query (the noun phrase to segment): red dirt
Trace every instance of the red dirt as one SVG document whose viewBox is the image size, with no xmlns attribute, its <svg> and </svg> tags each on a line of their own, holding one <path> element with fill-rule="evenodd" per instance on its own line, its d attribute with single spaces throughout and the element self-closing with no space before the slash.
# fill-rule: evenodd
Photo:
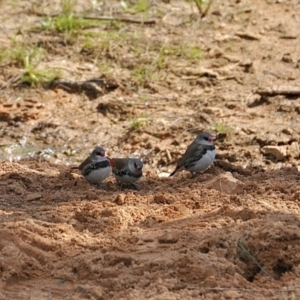
<svg viewBox="0 0 300 300">
<path fill-rule="evenodd" d="M 295 1 L 250 0 L 214 1 L 206 17 L 201 20 L 195 6 L 182 1 L 153 1 L 144 17 L 158 19 L 157 25 L 149 25 L 113 22 L 100 24 L 95 30 L 101 33 L 113 32 L 108 41 L 101 35 L 98 42 L 101 47 L 94 49 L 88 47 L 91 42 L 83 32 L 73 40 L 63 33 L 33 29 L 46 19 L 35 12 L 58 13 L 60 8 L 59 1 L 36 3 L 32 1 L 17 1 L 15 5 L 6 0 L 0 3 L 2 12 L 0 37 L 1 45 L 13 51 L 16 40 L 47 49 L 47 54 L 39 67 L 46 68 L 53 66 L 61 68 L 63 79 L 78 81 L 100 78 L 106 81 L 100 92 L 71 91 L 61 86 L 43 88 L 20 85 L 20 74 L 25 70 L 16 62 L 7 62 L 0 60 L 0 135 L 2 139 L 0 153 L 0 299 L 149 299 L 162 300 L 185 299 L 300 299 L 300 174 L 299 169 L 300 107 L 299 96 L 280 95 L 261 97 L 256 88 L 299 87 L 300 46 L 300 4 Z M 139 181 L 140 191 L 121 190 L 112 177 L 107 178 L 101 190 L 91 187 L 70 165 L 78 164 L 96 145 L 104 146 L 110 156 L 145 156 L 144 177 Z M 174 167 L 176 161 L 199 132 L 205 130 L 219 135 L 216 145 L 218 156 L 215 166 L 193 179 L 185 171 L 171 178 L 166 177 Z M 98 10 L 89 2 L 78 1 L 75 12 L 121 15 L 138 18 L 139 14 L 125 14 L 119 1 L 97 2 Z M 190 45 L 201 47 L 201 58 L 195 59 Z M 143 74 L 140 66 L 149 67 Z M 162 62 L 156 60 L 163 52 Z"/>
</svg>

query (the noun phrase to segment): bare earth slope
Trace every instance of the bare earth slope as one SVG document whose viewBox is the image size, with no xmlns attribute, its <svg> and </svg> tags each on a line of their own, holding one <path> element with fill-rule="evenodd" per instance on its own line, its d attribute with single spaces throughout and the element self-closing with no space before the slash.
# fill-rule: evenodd
<svg viewBox="0 0 300 300">
<path fill-rule="evenodd" d="M 292 294 L 299 295 L 300 233 L 299 229 L 300 173 L 294 168 L 285 168 L 275 171 L 250 170 L 248 175 L 233 174 L 244 184 L 242 193 L 231 195 L 207 188 L 207 184 L 225 171 L 216 167 L 203 175 L 201 181 L 183 175 L 170 179 L 162 179 L 148 173 L 140 184 L 141 192 L 119 191 L 114 182 L 110 178 L 106 184 L 106 191 L 94 189 L 76 174 L 72 174 L 68 168 L 47 163 L 29 160 L 11 164 L 3 162 L 1 166 L 1 253 L 1 275 L 4 298 L 19 299 L 71 299 L 133 299 L 192 299 L 196 298 L 211 299 L 219 298 L 232 299 L 255 299 L 277 299 Z M 253 261 L 253 256 L 259 263 L 263 270 Z"/>
</svg>

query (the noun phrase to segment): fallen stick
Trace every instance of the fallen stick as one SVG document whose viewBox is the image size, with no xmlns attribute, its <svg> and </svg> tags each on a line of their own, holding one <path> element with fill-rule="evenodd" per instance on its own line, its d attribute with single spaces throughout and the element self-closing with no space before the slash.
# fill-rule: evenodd
<svg viewBox="0 0 300 300">
<path fill-rule="evenodd" d="M 111 21 L 118 21 L 132 23 L 145 24 L 149 25 L 150 24 L 156 24 L 157 20 L 155 19 L 141 20 L 133 18 L 123 17 L 116 17 L 104 16 L 96 17 L 82 16 L 78 16 L 78 18 L 93 20 Z"/>
<path fill-rule="evenodd" d="M 300 86 L 273 86 L 275 87 L 263 88 L 258 88 L 255 92 L 255 93 L 260 95 L 261 96 L 267 96 L 286 95 L 300 95 Z"/>
<path fill-rule="evenodd" d="M 121 17 L 115 16 L 117 17 L 109 16 L 102 16 L 96 17 L 90 16 L 72 15 L 72 17 L 77 18 L 89 20 L 109 21 L 116 21 L 132 23 L 143 24 L 149 25 L 150 24 L 156 24 L 157 20 L 156 19 L 152 19 L 144 20 L 119 16 Z M 32 13 L 38 16 L 49 17 L 54 18 L 59 16 L 61 14 L 47 14 L 34 11 Z"/>
<path fill-rule="evenodd" d="M 260 35 L 254 33 L 248 32 L 235 32 L 235 35 L 241 38 L 249 40 L 260 40 L 261 36 L 260 38 Z"/>
</svg>

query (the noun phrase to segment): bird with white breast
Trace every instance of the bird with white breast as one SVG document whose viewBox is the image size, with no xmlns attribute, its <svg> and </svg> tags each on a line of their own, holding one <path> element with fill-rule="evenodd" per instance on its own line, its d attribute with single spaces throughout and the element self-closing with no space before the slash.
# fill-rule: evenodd
<svg viewBox="0 0 300 300">
<path fill-rule="evenodd" d="M 83 176 L 91 185 L 95 185 L 99 188 L 100 183 L 108 177 L 111 170 L 111 162 L 109 158 L 105 156 L 105 150 L 101 147 L 96 147 L 92 152 L 90 156 L 85 159 L 79 166 L 80 167 L 75 167 L 75 168 L 80 170 Z"/>
<path fill-rule="evenodd" d="M 175 169 L 170 175 L 171 176 L 183 170 L 189 171 L 194 175 L 205 170 L 213 164 L 216 154 L 216 150 L 215 146 L 213 142 L 215 138 L 209 132 L 204 132 L 199 134 L 196 138 L 188 147 L 183 156 L 179 160 Z"/>
</svg>

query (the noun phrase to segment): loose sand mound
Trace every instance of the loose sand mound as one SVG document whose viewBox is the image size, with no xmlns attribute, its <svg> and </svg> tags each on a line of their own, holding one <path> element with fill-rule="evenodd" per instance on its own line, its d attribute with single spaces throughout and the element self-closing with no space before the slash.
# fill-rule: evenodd
<svg viewBox="0 0 300 300">
<path fill-rule="evenodd" d="M 140 183 L 141 191 L 119 190 L 112 178 L 106 180 L 103 190 L 97 190 L 90 186 L 77 174 L 70 172 L 70 168 L 32 160 L 25 160 L 18 163 L 1 162 L 1 186 L 0 269 L 2 292 L 2 299 L 130 299 L 202 299 L 287 299 L 293 295 L 299 297 L 300 232 L 299 227 L 300 174 L 294 167 L 275 171 L 263 171 L 258 169 L 244 170 L 244 175 L 237 172 L 232 173 L 242 187 L 238 194 L 229 194 L 207 188 L 216 177 L 221 179 L 225 170 L 216 166 L 197 178 L 191 180 L 189 174 L 183 173 L 173 178 L 160 179 L 152 172 L 148 172 Z"/>
</svg>

